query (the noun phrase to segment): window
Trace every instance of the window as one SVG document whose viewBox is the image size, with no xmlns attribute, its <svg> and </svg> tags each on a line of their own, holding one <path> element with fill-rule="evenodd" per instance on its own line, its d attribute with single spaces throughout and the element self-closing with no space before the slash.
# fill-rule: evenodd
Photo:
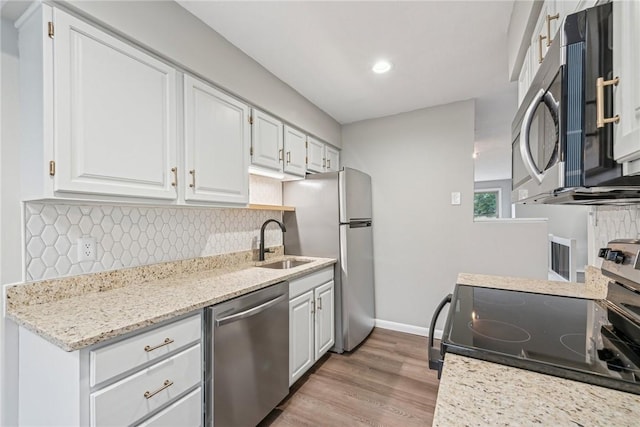
<svg viewBox="0 0 640 427">
<path fill-rule="evenodd" d="M 476 190 L 474 194 L 474 219 L 483 219 L 498 218 L 500 217 L 501 199 L 501 189 L 484 189 L 482 190 Z"/>
</svg>

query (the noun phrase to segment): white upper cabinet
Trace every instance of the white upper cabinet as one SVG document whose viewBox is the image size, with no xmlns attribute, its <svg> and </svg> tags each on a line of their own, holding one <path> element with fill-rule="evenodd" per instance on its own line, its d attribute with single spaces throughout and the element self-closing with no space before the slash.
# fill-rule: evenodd
<svg viewBox="0 0 640 427">
<path fill-rule="evenodd" d="M 530 69 L 530 54 L 531 48 L 529 48 L 526 53 L 522 67 L 519 75 L 518 82 L 518 106 L 521 104 L 527 92 L 531 82 Z"/>
<path fill-rule="evenodd" d="M 325 168 L 325 144 L 311 137 L 308 137 L 307 153 L 308 159 L 307 170 L 310 172 L 324 172 Z"/>
<path fill-rule="evenodd" d="M 284 125 L 284 171 L 288 173 L 300 176 L 304 176 L 306 172 L 306 135 L 298 130 Z"/>
<path fill-rule="evenodd" d="M 619 77 L 619 84 L 613 88 L 614 94 L 614 111 L 620 118 L 619 123 L 615 124 L 614 147 L 614 156 L 617 161 L 632 161 L 640 158 L 640 24 L 640 4 L 636 1 L 617 1 L 613 3 L 614 47 L 613 55 L 614 77 Z M 634 170 L 628 172 L 639 172 L 638 167 L 634 165 L 630 165 Z"/>
<path fill-rule="evenodd" d="M 27 181 L 37 181 L 30 189 L 30 195 L 49 197 L 63 193 L 81 193 L 87 195 L 127 196 L 176 200 L 175 175 L 171 170 L 176 167 L 176 71 L 169 65 L 62 11 L 44 5 L 22 24 L 20 31 L 21 72 L 26 89 L 24 114 L 30 115 L 25 148 L 35 155 L 28 161 L 34 165 L 35 180 L 31 176 Z"/>
<path fill-rule="evenodd" d="M 334 172 L 339 170 L 339 151 L 327 145 L 326 148 L 326 166 L 325 170 L 328 172 Z"/>
<path fill-rule="evenodd" d="M 208 84 L 185 74 L 184 80 L 185 158 L 186 169 L 184 174 L 185 188 L 185 200 L 206 202 L 244 204 L 248 203 L 248 165 L 250 141 L 249 107 L 237 100 L 225 94 Z"/>
<path fill-rule="evenodd" d="M 252 134 L 251 164 L 281 171 L 284 157 L 283 146 L 283 123 L 280 121 L 258 110 L 253 109 L 252 118 L 253 127 Z"/>
<path fill-rule="evenodd" d="M 311 137 L 308 137 L 308 146 L 307 151 L 308 159 L 307 170 L 310 172 L 326 172 L 339 170 L 339 152 L 338 150 Z"/>
</svg>

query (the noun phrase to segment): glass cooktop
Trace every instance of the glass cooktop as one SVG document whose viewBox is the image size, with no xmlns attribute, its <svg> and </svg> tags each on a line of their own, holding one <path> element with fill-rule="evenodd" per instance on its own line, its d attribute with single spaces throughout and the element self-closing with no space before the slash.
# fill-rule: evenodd
<svg viewBox="0 0 640 427">
<path fill-rule="evenodd" d="M 619 318 L 620 314 L 605 301 L 600 301 L 460 285 L 456 285 L 442 343 L 445 352 L 450 352 L 621 390 L 640 394 L 640 347 L 611 325 L 610 318 Z"/>
</svg>

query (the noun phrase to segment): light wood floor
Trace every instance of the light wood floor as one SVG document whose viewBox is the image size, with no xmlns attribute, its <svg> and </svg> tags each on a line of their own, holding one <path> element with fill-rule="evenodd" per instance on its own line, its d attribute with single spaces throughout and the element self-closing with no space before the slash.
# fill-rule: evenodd
<svg viewBox="0 0 640 427">
<path fill-rule="evenodd" d="M 418 336 L 376 328 L 365 342 L 351 353 L 339 354 L 330 353 L 319 362 L 302 378 L 292 386 L 290 395 L 262 421 L 261 426 L 431 426 L 438 387 L 437 373 L 428 369 L 426 338 Z"/>
</svg>

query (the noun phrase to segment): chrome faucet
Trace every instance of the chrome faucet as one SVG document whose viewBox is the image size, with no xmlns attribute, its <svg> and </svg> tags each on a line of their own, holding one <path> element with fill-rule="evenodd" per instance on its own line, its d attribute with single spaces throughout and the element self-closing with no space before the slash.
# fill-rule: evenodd
<svg viewBox="0 0 640 427">
<path fill-rule="evenodd" d="M 286 228 L 283 223 L 275 219 L 269 219 L 262 224 L 260 232 L 260 236 L 259 257 L 259 261 L 265 261 L 265 252 L 271 252 L 271 250 L 265 249 L 264 236 L 264 232 L 266 227 L 270 222 L 274 222 L 278 224 L 282 232 L 286 232 Z"/>
</svg>

